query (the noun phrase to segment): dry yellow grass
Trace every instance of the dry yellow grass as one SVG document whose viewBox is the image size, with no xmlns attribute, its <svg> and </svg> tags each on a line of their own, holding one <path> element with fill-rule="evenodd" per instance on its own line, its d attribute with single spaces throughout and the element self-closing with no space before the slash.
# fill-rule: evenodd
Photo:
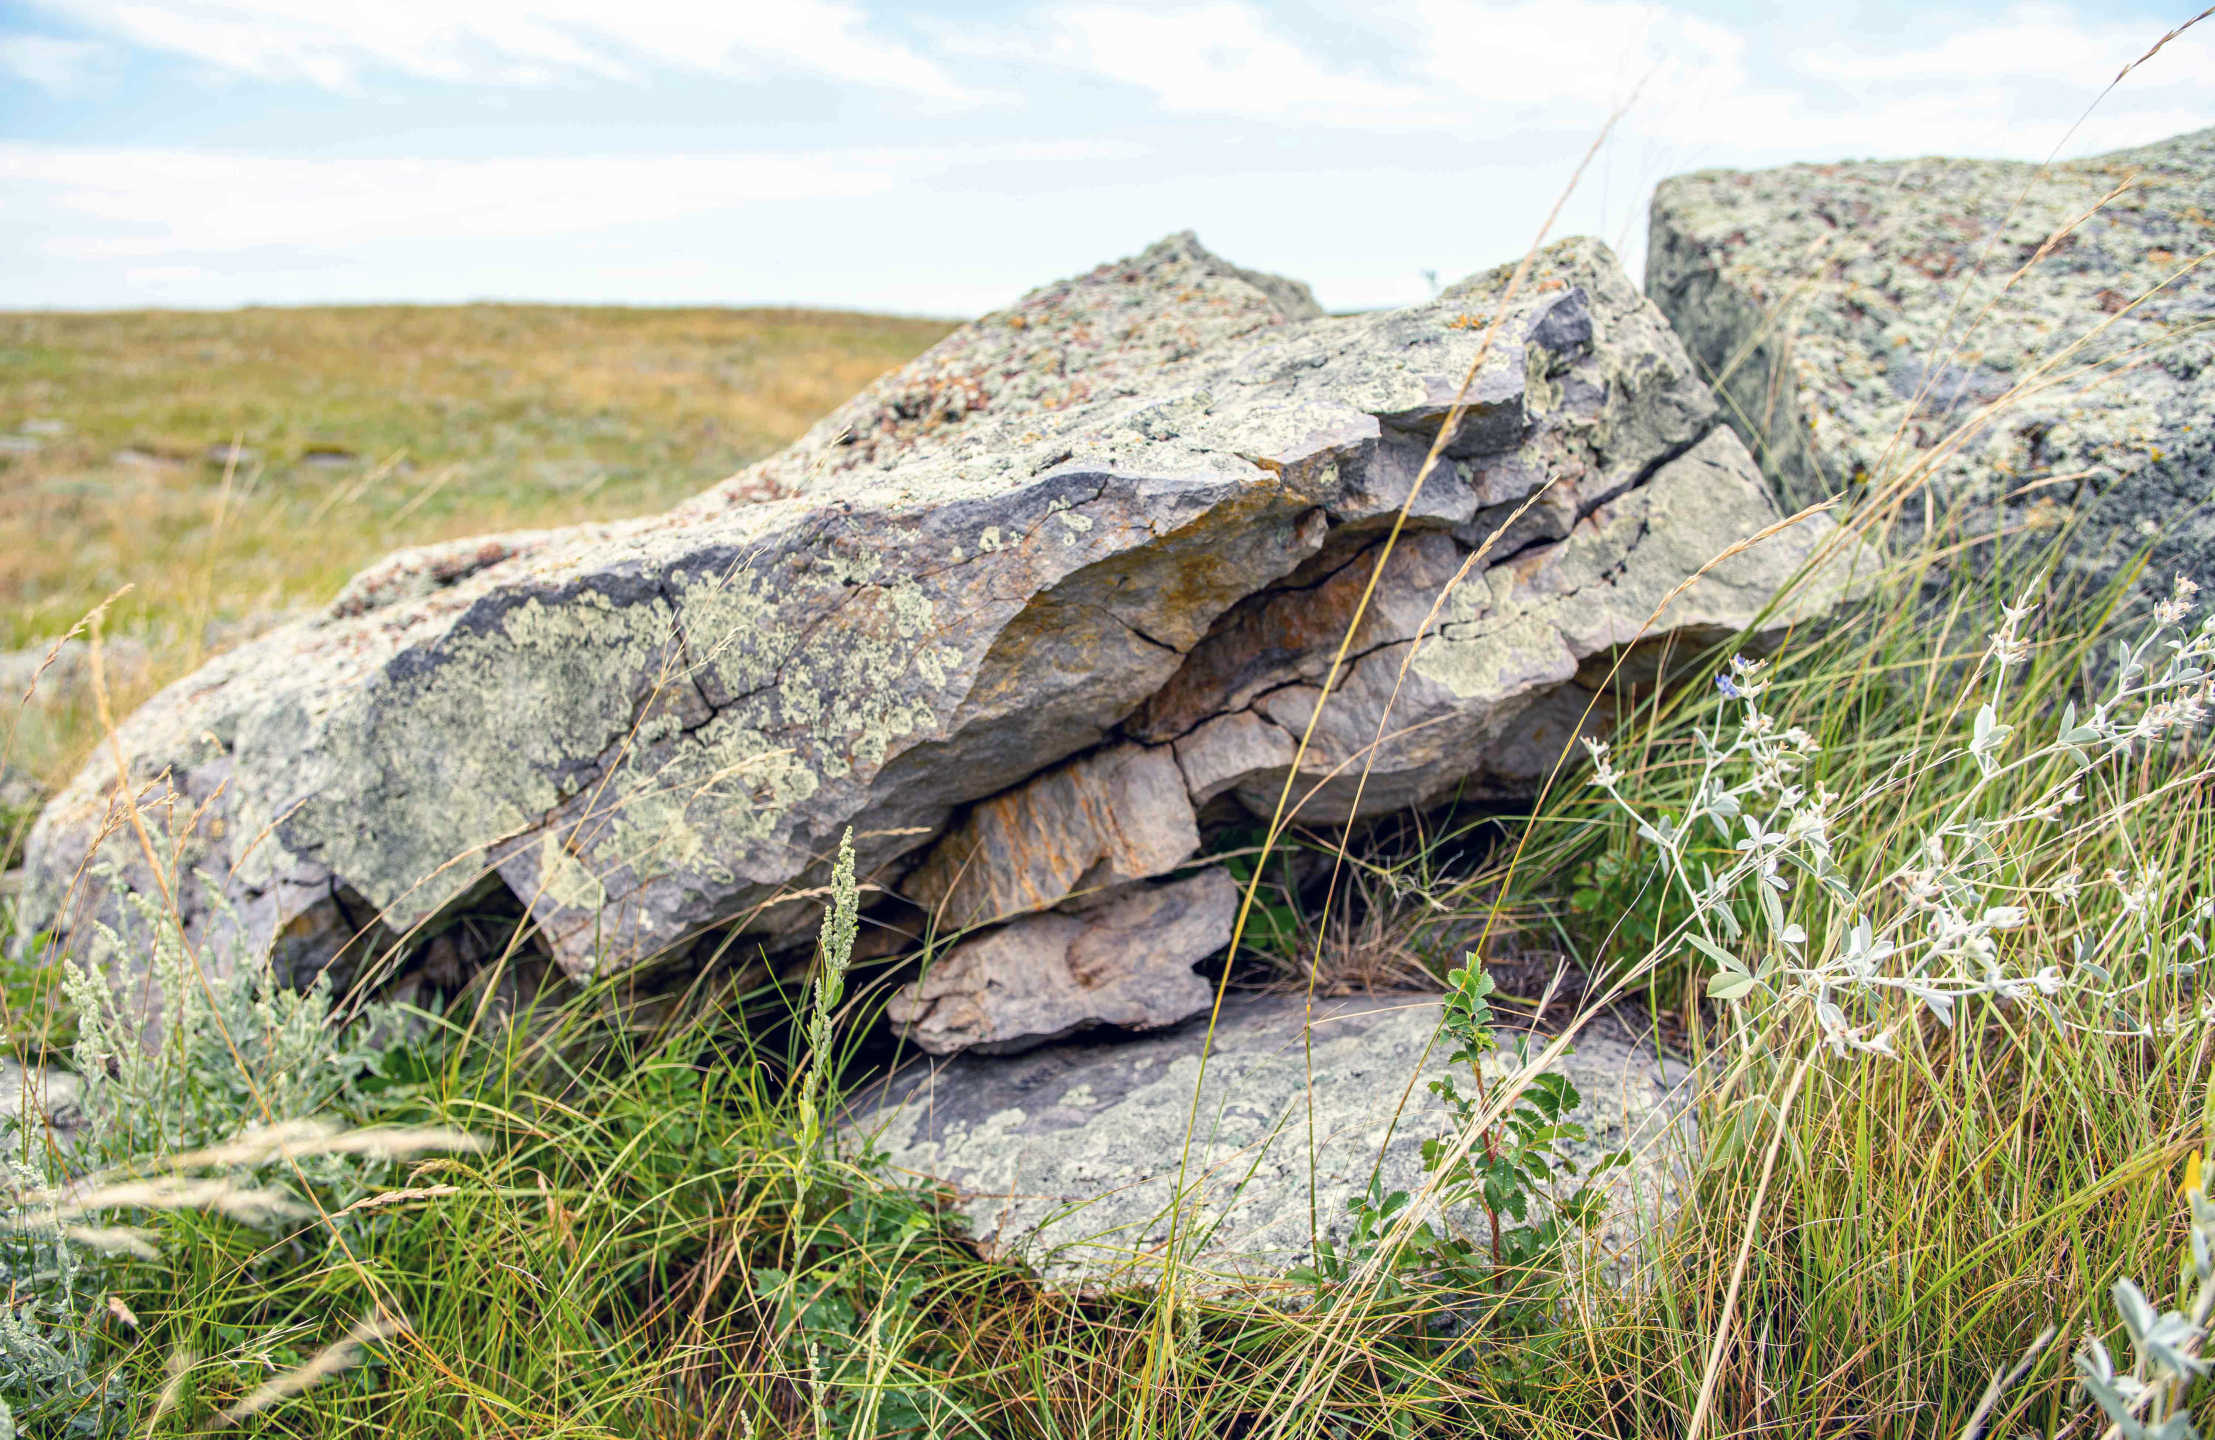
<svg viewBox="0 0 2215 1440">
<path fill-rule="evenodd" d="M 482 531 L 649 513 L 697 491 L 786 442 L 869 380 L 917 354 L 952 328 L 943 321 L 816 311 L 476 305 L 0 315 L 0 651 L 46 641 L 121 584 L 136 587 L 112 612 L 110 630 L 140 637 L 155 661 L 138 692 L 174 677 L 242 620 L 328 599 L 353 571 L 393 548 Z M 72 764 L 86 737 L 82 716 L 58 712 L 20 735 L 16 761 L 51 778 Z M 235 467 L 221 461 L 235 437 L 243 454 Z"/>
</svg>

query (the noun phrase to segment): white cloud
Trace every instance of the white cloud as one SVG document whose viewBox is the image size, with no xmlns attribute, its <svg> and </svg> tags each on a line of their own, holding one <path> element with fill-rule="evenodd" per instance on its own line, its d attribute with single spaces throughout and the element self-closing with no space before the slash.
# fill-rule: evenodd
<svg viewBox="0 0 2215 1440">
<path fill-rule="evenodd" d="M 65 94 L 81 88 L 96 73 L 107 56 L 106 48 L 98 43 L 32 34 L 0 35 L 0 73 L 11 74 L 54 94 Z"/>
<path fill-rule="evenodd" d="M 960 105 L 987 99 L 963 88 L 934 61 L 870 29 L 859 9 L 827 0 L 717 0 L 374 0 L 41 0 L 46 9 L 140 47 L 189 57 L 219 70 L 267 79 L 304 79 L 333 90 L 356 90 L 367 70 L 386 69 L 425 79 L 493 85 L 533 85 L 588 79 L 636 81 L 655 68 L 723 75 L 751 74 L 768 64 L 817 73 L 857 85 L 901 91 L 936 105 Z"/>
<path fill-rule="evenodd" d="M 1889 52 L 1810 49 L 1794 56 L 1794 66 L 1806 72 L 1874 82 L 1943 81 L 1957 83 L 1981 80 L 2047 81 L 2073 88 L 2100 89 L 2126 64 L 2144 54 L 2160 33 L 2143 24 L 2089 23 L 2062 7 L 2031 3 L 2013 8 L 2004 18 L 1962 28 L 1921 49 Z M 2203 86 L 2215 72 L 2215 41 L 2203 30 L 2192 30 L 2170 42 L 2134 79 L 2137 88 L 2184 82 Z"/>
<path fill-rule="evenodd" d="M 0 216 L 21 234 L 35 227 L 42 253 L 73 258 L 197 256 L 283 248 L 354 247 L 386 240 L 527 237 L 595 230 L 756 206 L 875 194 L 965 166 L 1042 159 L 1126 158 L 1132 147 L 1096 143 L 1032 144 L 791 154 L 724 154 L 540 157 L 463 160 L 413 158 L 325 159 L 187 150 L 75 147 L 0 141 Z"/>
<path fill-rule="evenodd" d="M 1110 3 L 1081 3 L 1049 12 L 1037 37 L 1004 35 L 987 39 L 947 37 L 951 48 L 1021 55 L 1035 61 L 1082 70 L 1152 92 L 1165 110 L 1188 113 L 1226 113 L 1313 122 L 1356 122 L 1381 113 L 1402 118 L 1427 102 L 1421 88 L 1387 83 L 1325 62 L 1270 26 L 1267 16 L 1250 5 L 1218 2 L 1170 12 Z"/>
<path fill-rule="evenodd" d="M 1638 91 L 1626 128 L 1630 135 L 1676 145 L 1843 156 L 1949 153 L 2045 158 L 2122 66 L 2156 38 L 2142 27 L 2090 21 L 2052 5 L 2020 6 L 2003 20 L 1962 26 L 1917 50 L 1785 34 L 1781 62 L 1756 66 L 1743 35 L 1674 7 L 1607 0 L 1534 0 L 1509 6 L 1466 0 L 1413 0 L 1432 60 L 1424 67 L 1443 85 L 1459 85 L 1471 98 L 1587 107 L 1591 122 Z M 2071 145 L 2072 154 L 2148 141 L 2215 120 L 2215 105 L 2190 82 L 2215 72 L 2215 46 L 2190 33 L 2102 103 Z"/>
<path fill-rule="evenodd" d="M 1397 0 L 1381 6 L 1344 0 L 1343 22 L 1375 35 L 1388 25 L 1397 33 L 1401 74 L 1379 76 L 1340 62 L 1256 5 L 1227 0 L 1161 4 L 1142 0 L 1076 0 L 1041 8 L 1019 31 L 942 33 L 947 50 L 996 54 L 1083 72 L 1149 92 L 1166 111 L 1233 115 L 1295 126 L 1507 136 L 1524 129 L 1596 131 L 1607 115 L 1636 96 L 1621 133 L 1626 141 L 1738 153 L 1905 154 L 1939 151 L 2044 157 L 2120 67 L 2155 38 L 2137 27 L 2087 18 L 2050 4 L 2021 6 L 2004 20 L 1960 25 L 1918 50 L 1895 50 L 1874 39 L 1817 38 L 1818 19 L 1778 22 L 1759 54 L 1746 34 L 1673 5 L 1636 0 Z M 2189 82 L 2215 71 L 2215 42 L 2191 32 L 2104 102 L 2071 147 L 2073 153 L 2146 141 L 2215 119 L 2215 108 Z"/>
<path fill-rule="evenodd" d="M 44 212 L 45 252 L 73 256 L 149 257 L 240 251 L 264 247 L 337 245 L 399 237 L 528 237 L 742 206 L 880 191 L 896 183 L 897 170 L 880 157 L 724 155 L 527 158 L 472 161 L 397 159 L 333 161 L 243 154 L 145 149 L 95 149 L 0 143 L 0 184 L 11 193 L 4 213 Z"/>
</svg>

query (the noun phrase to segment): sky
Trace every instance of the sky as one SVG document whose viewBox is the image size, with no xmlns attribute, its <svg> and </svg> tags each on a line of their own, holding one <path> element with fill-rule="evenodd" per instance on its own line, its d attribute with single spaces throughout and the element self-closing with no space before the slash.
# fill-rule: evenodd
<svg viewBox="0 0 2215 1440">
<path fill-rule="evenodd" d="M 1186 228 L 1232 261 L 1305 279 L 1334 310 L 1413 302 L 1439 284 L 1522 254 L 1611 114 L 1623 112 L 1553 232 L 1598 234 L 1639 274 L 1652 185 L 1684 170 L 1930 154 L 2073 159 L 2215 124 L 2215 20 L 2185 34 L 2103 96 L 2114 76 L 2199 4 L 1757 4 L 1736 0 L 1272 0 L 252 0 L 0 0 L 0 309 L 499 299 L 656 304 L 795 304 L 963 317 Z"/>
</svg>

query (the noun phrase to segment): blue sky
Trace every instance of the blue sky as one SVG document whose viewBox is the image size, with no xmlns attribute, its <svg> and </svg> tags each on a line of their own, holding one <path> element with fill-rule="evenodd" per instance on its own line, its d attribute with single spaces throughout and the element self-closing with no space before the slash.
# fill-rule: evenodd
<svg viewBox="0 0 2215 1440">
<path fill-rule="evenodd" d="M 965 315 L 1188 226 L 1233 260 L 1306 278 L 1334 308 L 1400 303 L 1426 295 L 1425 270 L 1449 279 L 1520 253 L 1611 110 L 1638 96 L 1565 213 L 1558 233 L 1595 232 L 1640 263 L 1645 206 L 1655 180 L 1686 169 L 1935 153 L 2037 158 L 2090 154 L 2215 124 L 2215 20 L 2177 40 L 2080 119 L 2119 68 L 2198 7 L 2183 4 L 1769 5 L 1629 0 L 983 0 L 895 5 L 785 0 L 0 0 L 0 308 L 500 298 L 651 303 L 791 303 Z"/>
</svg>

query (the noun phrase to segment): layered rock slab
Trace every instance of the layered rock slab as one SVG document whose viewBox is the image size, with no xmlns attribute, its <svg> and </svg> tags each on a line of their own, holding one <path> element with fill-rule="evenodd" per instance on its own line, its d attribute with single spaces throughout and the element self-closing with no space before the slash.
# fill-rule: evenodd
<svg viewBox="0 0 2215 1440">
<path fill-rule="evenodd" d="M 971 1049 L 984 1053 L 1015 1053 L 1099 1025 L 1142 1031 L 1176 1023 L 1209 1007 L 1213 989 L 1191 967 L 1229 945 L 1239 901 L 1236 885 L 1222 868 L 1210 868 L 1188 878 L 1157 886 L 1134 887 L 1106 903 L 1075 915 L 1053 912 L 1030 915 L 959 946 L 889 1002 L 886 1018 L 925 1050 L 940 1055 Z"/>
<path fill-rule="evenodd" d="M 1198 740 L 1216 715 L 1249 715 L 1288 734 L 1319 696 L 1316 643 L 1345 612 L 1343 573 L 1371 558 L 1479 349 L 1504 271 L 1403 312 L 1316 319 L 1291 282 L 1260 282 L 1181 236 L 984 318 L 863 394 L 786 453 L 660 518 L 482 539 L 396 555 L 356 580 L 327 613 L 245 644 L 164 692 L 121 727 L 137 804 L 159 812 L 189 936 L 239 928 L 250 943 L 333 936 L 365 905 L 388 936 L 429 926 L 490 884 L 513 891 L 572 974 L 631 964 L 722 923 L 796 941 L 811 932 L 827 855 L 850 825 L 866 876 L 885 889 L 965 871 L 994 798 L 1135 745 L 1164 807 L 1207 761 L 1206 789 L 1260 797 L 1289 757 L 1272 741 L 1239 760 Z M 1376 813 L 1468 782 L 1526 790 L 1572 732 L 1587 668 L 1643 637 L 1719 633 L 1747 625 L 1826 533 L 1818 522 L 1749 549 L 1652 620 L 1665 587 L 1774 517 L 1756 473 L 1665 323 L 1594 241 L 1551 248 L 1509 308 L 1440 467 L 1410 504 L 1411 529 L 1344 691 L 1326 706 L 1312 763 L 1342 769 L 1370 745 L 1395 687 L 1424 707 L 1416 738 L 1389 735 L 1364 798 L 1332 791 L 1332 813 Z M 137 849 L 111 839 L 92 868 L 80 864 L 121 813 L 109 762 L 92 764 L 43 815 L 30 841 L 27 917 L 86 944 L 121 887 L 156 888 Z M 1182 830 L 1116 846 L 1071 836 L 1078 871 L 987 877 L 974 916 L 1063 900 L 1059 887 L 1142 881 L 1183 856 Z M 1468 560 L 1517 503 L 1543 490 L 1510 547 Z M 1228 655 L 1254 611 L 1267 612 L 1268 655 Z M 1451 566 L 1468 572 L 1443 605 L 1418 592 Z M 967 847 L 952 861 L 932 847 L 951 828 Z M 1280 625 L 1286 605 L 1323 613 Z"/>
<path fill-rule="evenodd" d="M 2207 218 L 2215 209 L 2215 129 L 2054 167 L 1943 158 L 1697 173 L 1664 181 L 1654 198 L 1646 286 L 1725 398 L 1727 415 L 1791 506 L 1893 477 L 1923 463 L 1942 509 L 1963 501 L 1993 523 L 2036 530 L 2077 522 L 2068 560 L 2085 580 L 2103 583 L 2144 546 L 2160 584 L 2175 570 L 2204 577 L 2215 547 L 2215 277 Z M 1966 426 L 1957 454 L 1938 454 Z"/>
<path fill-rule="evenodd" d="M 1176 1207 L 1179 1261 L 1189 1274 L 1249 1280 L 1278 1274 L 1310 1259 L 1314 1225 L 1341 1242 L 1350 1222 L 1345 1202 L 1366 1190 L 1373 1169 L 1387 1191 L 1422 1189 L 1422 1142 L 1449 1135 L 1449 1116 L 1426 1082 L 1446 1073 L 1449 1045 L 1432 1046 L 1441 1010 L 1435 997 L 1399 995 L 1316 1001 L 1311 1032 L 1303 996 L 1246 995 L 1227 997 L 1202 1076 L 1203 1021 L 1110 1045 L 1068 1043 L 1012 1060 L 962 1059 L 909 1071 L 866 1097 L 846 1128 L 851 1139 L 875 1145 L 893 1172 L 951 1184 L 974 1235 L 1065 1284 L 1147 1284 L 1159 1279 Z M 1569 1149 L 1581 1168 L 1628 1149 L 1634 1162 L 1607 1181 L 1612 1213 L 1600 1239 L 1608 1249 L 1629 1249 L 1667 1201 L 1689 1136 L 1683 1069 L 1622 1036 L 1587 1035 L 1557 1068 L 1579 1091 L 1581 1104 L 1566 1116 L 1588 1134 Z M 1519 1065 L 1511 1053 L 1485 1060 L 1492 1084 Z M 1482 1213 L 1448 1217 L 1481 1238 Z"/>
<path fill-rule="evenodd" d="M 1016 788 L 978 804 L 933 847 L 927 859 L 903 881 L 902 890 L 926 910 L 940 931 L 968 929 L 1167 872 L 1195 854 L 1201 844 L 1192 800 L 1174 754 L 1167 748 L 1125 744 L 1110 746 L 1050 770 Z"/>
</svg>

